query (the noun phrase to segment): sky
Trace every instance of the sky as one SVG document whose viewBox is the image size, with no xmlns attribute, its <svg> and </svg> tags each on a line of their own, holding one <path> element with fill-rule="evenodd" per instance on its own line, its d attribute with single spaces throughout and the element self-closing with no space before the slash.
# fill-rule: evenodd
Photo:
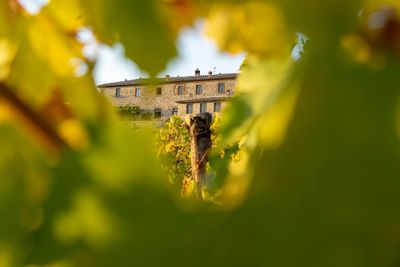
<svg viewBox="0 0 400 267">
<path fill-rule="evenodd" d="M 170 61 L 167 65 L 165 71 L 159 74 L 160 77 L 168 74 L 172 76 L 185 76 L 194 75 L 194 70 L 199 68 L 202 74 L 206 74 L 209 70 L 218 73 L 227 73 L 238 72 L 241 64 L 245 57 L 245 53 L 234 55 L 220 52 L 214 42 L 204 35 L 204 21 L 198 19 L 191 28 L 184 28 L 181 33 L 177 41 L 178 56 Z M 89 29 L 83 28 L 78 35 L 78 39 L 85 44 L 83 52 L 86 57 L 97 61 L 93 73 L 93 77 L 96 84 L 100 84 L 128 79 L 133 79 L 147 76 L 133 61 L 125 57 L 124 48 L 121 44 L 116 44 L 110 47 L 103 44 L 99 44 Z M 47 4 L 49 0 L 17 0 L 32 14 L 37 14 L 43 6 Z M 298 43 L 294 48 L 292 52 L 292 59 L 299 60 L 303 49 L 303 45 L 308 39 L 304 34 L 298 33 Z M 87 70 L 81 63 L 81 67 L 77 69 L 77 75 L 83 75 Z"/>
<path fill-rule="evenodd" d="M 236 55 L 232 55 L 219 52 L 217 46 L 203 34 L 204 22 L 199 19 L 192 28 L 187 28 L 183 29 L 177 42 L 178 56 L 167 64 L 166 70 L 158 76 L 162 76 L 168 74 L 172 76 L 183 76 L 194 75 L 195 68 L 199 68 L 201 72 L 205 74 L 215 69 L 215 73 L 223 73 L 238 72 L 245 55 L 244 53 Z M 112 47 L 101 46 L 99 49 L 97 64 L 94 71 L 94 78 L 97 83 L 102 83 L 136 78 L 146 76 L 133 62 L 125 58 L 123 46 L 117 44 Z"/>
<path fill-rule="evenodd" d="M 164 72 L 159 74 L 160 77 L 168 74 L 172 76 L 181 76 L 194 75 L 194 71 L 197 67 L 204 74 L 210 71 L 217 73 L 223 73 L 238 72 L 245 55 L 244 53 L 237 55 L 231 55 L 219 52 L 215 44 L 203 35 L 204 22 L 198 19 L 192 28 L 187 28 L 183 29 L 177 41 L 178 55 L 168 63 Z M 104 45 L 98 44 L 92 34 L 88 29 L 83 29 L 79 35 L 80 40 L 85 43 L 84 53 L 88 58 L 97 59 L 93 75 L 94 80 L 98 84 L 142 77 L 147 76 L 138 67 L 134 62 L 126 58 L 124 54 L 124 47 L 120 44 L 116 44 L 111 47 Z M 47 4 L 49 0 L 17 0 L 32 14 L 37 14 L 43 6 Z M 84 73 L 85 68 L 81 68 L 77 70 L 78 74 Z"/>
<path fill-rule="evenodd" d="M 47 4 L 49 0 L 18 0 L 25 8 L 26 10 L 32 14 L 36 14 L 40 11 L 43 6 Z"/>
</svg>

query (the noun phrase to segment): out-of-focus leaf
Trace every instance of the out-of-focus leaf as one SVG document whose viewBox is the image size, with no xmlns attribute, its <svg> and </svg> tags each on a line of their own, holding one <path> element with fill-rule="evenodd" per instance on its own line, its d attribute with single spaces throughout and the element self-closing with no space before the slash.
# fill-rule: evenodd
<svg viewBox="0 0 400 267">
<path fill-rule="evenodd" d="M 0 81 L 3 81 L 9 74 L 11 70 L 10 65 L 12 61 L 14 58 L 17 48 L 15 44 L 9 40 L 5 38 L 0 38 Z"/>
<path fill-rule="evenodd" d="M 341 41 L 341 44 L 343 48 L 352 61 L 356 63 L 362 64 L 366 64 L 370 61 L 371 57 L 371 52 L 372 54 L 371 48 L 367 41 L 362 36 L 354 34 L 344 36 Z"/>
<path fill-rule="evenodd" d="M 160 175 L 160 170 L 155 159 L 155 149 L 152 145 L 151 135 L 146 132 L 142 132 L 138 131 L 133 134 L 124 129 L 115 126 L 114 128 L 106 129 L 101 133 L 96 133 L 94 137 L 98 145 L 94 148 L 85 152 L 84 163 L 89 172 L 93 174 L 92 178 L 95 182 L 114 190 L 122 190 L 138 183 L 152 184 L 155 188 L 164 184 L 166 180 L 160 180 L 156 179 Z M 141 167 L 145 165 L 153 163 L 152 168 L 146 169 Z M 147 181 L 140 179 L 141 176 L 149 177 Z M 128 142 L 123 142 L 128 139 L 132 140 Z M 156 180 L 150 179 L 152 177 Z"/>
<path fill-rule="evenodd" d="M 157 5 L 157 1 L 151 0 L 145 1 L 133 0 L 135 1 L 123 0 L 110 1 L 106 0 L 96 1 L 92 7 L 96 12 L 97 19 L 94 23 L 95 33 L 99 35 L 100 40 L 110 43 L 118 41 L 124 44 L 126 55 L 133 60 L 144 70 L 153 76 L 162 71 L 166 65 L 167 61 L 176 55 L 176 51 L 174 39 L 174 35 L 168 32 L 165 18 L 162 17 Z"/>
<path fill-rule="evenodd" d="M 62 79 L 58 85 L 64 100 L 74 113 L 74 115 L 86 121 L 89 121 L 100 124 L 108 119 L 112 116 L 113 109 L 110 103 L 98 92 L 92 79 L 89 74 L 82 77 L 70 77 Z"/>
<path fill-rule="evenodd" d="M 6 34 L 11 34 L 13 30 L 12 28 L 17 22 L 20 16 L 17 11 L 16 4 L 12 2 L 15 2 L 13 1 L 2 1 L 2 3 L 0 3 L 0 37 L 4 37 L 2 36 Z"/>
<path fill-rule="evenodd" d="M 284 140 L 286 136 L 287 129 L 294 112 L 296 105 L 299 89 L 297 85 L 293 84 L 292 83 L 291 87 L 287 88 L 276 100 L 271 109 L 266 112 L 259 120 L 258 124 L 256 128 L 258 127 L 258 139 L 261 146 L 266 147 L 271 147 L 271 148 L 279 146 Z"/>
<path fill-rule="evenodd" d="M 225 114 L 222 120 L 221 134 L 222 144 L 231 142 L 239 137 L 252 126 L 261 115 L 269 111 L 275 104 L 277 100 L 291 84 L 294 76 L 298 71 L 299 66 L 294 66 L 294 62 L 290 59 L 284 60 L 264 60 L 250 59 L 248 64 L 244 67 L 238 79 L 237 89 L 236 87 L 237 94 L 225 111 Z"/>
<path fill-rule="evenodd" d="M 332 38 L 337 38 L 348 30 L 357 20 L 357 16 L 361 10 L 363 1 L 359 0 L 355 0 L 350 2 L 346 0 L 329 0 L 325 1 L 305 0 L 300 2 L 294 0 L 288 1 L 279 0 L 275 1 L 285 15 L 286 21 L 291 29 L 305 33 L 312 40 L 319 39 L 326 42 L 326 44 L 333 44 L 331 37 Z M 334 29 L 334 31 L 327 31 L 323 29 Z M 336 16 L 340 13 L 340 19 Z"/>
<path fill-rule="evenodd" d="M 65 82 L 61 79 L 67 80 L 67 77 L 74 76 L 75 70 L 71 59 L 81 56 L 81 45 L 73 38 L 68 37 L 61 27 L 59 28 L 46 18 L 38 17 L 26 18 L 16 30 L 15 36 L 18 49 L 14 60 L 11 65 L 12 69 L 7 81 L 17 92 L 22 99 L 29 99 L 31 105 L 37 108 L 46 103 L 51 97 L 54 90 L 63 86 Z M 47 34 L 45 43 L 43 40 L 43 31 Z"/>
<path fill-rule="evenodd" d="M 222 47 L 231 51 L 246 49 L 251 53 L 240 76 L 237 94 L 226 112 L 222 143 L 242 138 L 239 153 L 233 153 L 219 199 L 223 206 L 213 206 L 182 201 L 169 190 L 166 175 L 159 169 L 151 137 L 153 132 L 129 132 L 120 127 L 110 107 L 96 91 L 87 76 L 77 80 L 68 68 L 68 58 L 80 55 L 68 50 L 76 38 L 67 34 L 82 25 L 74 20 L 77 9 L 60 2 L 67 9 L 64 17 L 61 11 L 40 13 L 39 27 L 49 31 L 49 45 L 41 42 L 37 29 L 32 33 L 26 19 L 17 28 L 10 30 L 9 25 L 17 11 L 11 8 L 14 1 L 3 1 L 0 5 L 1 36 L 16 44 L 17 50 L 6 82 L 14 88 L 26 105 L 43 112 L 40 116 L 72 142 L 84 134 L 88 141 L 85 145 L 61 152 L 58 158 L 45 157 L 25 138 L 33 133 L 9 125 L 10 111 L 0 106 L 0 265 L 22 266 L 31 264 L 89 266 L 218 266 L 399 266 L 398 245 L 400 237 L 398 208 L 400 185 L 398 177 L 400 162 L 398 102 L 399 98 L 399 58 L 396 51 L 381 30 L 354 33 L 366 41 L 374 54 L 377 50 L 386 56 L 379 69 L 365 64 L 354 64 L 343 57 L 343 45 L 350 54 L 359 52 L 360 39 L 347 41 L 343 38 L 359 29 L 361 1 L 262 1 L 219 1 L 211 18 L 225 23 L 215 24 L 215 37 Z M 93 15 L 82 11 L 82 17 L 103 40 L 119 40 L 125 44 L 130 55 L 153 74 L 158 72 L 170 56 L 174 54 L 173 43 L 178 26 L 164 24 L 165 20 L 155 1 L 102 1 L 93 4 Z M 309 35 L 312 46 L 297 64 L 288 60 L 289 50 L 282 38 L 295 29 Z M 44 14 L 60 14 L 60 23 L 40 23 L 51 19 Z M 191 20 L 184 18 L 175 25 L 182 25 Z M 363 62 L 365 54 L 355 56 Z M 378 2 L 397 6 L 392 1 Z M 201 2 L 211 6 L 214 0 Z M 226 27 L 226 18 L 233 23 Z M 47 56 L 42 49 L 49 49 Z"/>
<path fill-rule="evenodd" d="M 17 53 L 13 62 L 11 72 L 7 80 L 7 81 L 17 92 L 22 99 L 29 99 L 31 106 L 38 107 L 48 101 L 51 96 L 52 91 L 56 85 L 56 77 L 52 75 L 53 71 L 41 60 L 37 56 L 30 46 L 28 41 L 24 38 L 22 38 Z"/>
<path fill-rule="evenodd" d="M 363 6 L 363 11 L 368 14 L 378 10 L 382 8 L 391 8 L 394 10 L 400 15 L 400 4 L 398 1 L 394 0 L 366 0 Z M 374 20 L 379 20 L 379 17 L 371 17 L 371 23 L 373 24 Z M 385 19 L 381 17 L 381 19 L 383 19 L 384 20 Z M 375 21 L 375 22 L 379 22 L 377 21 Z"/>
<path fill-rule="evenodd" d="M 239 125 L 243 125 L 245 121 L 252 117 L 252 109 L 246 100 L 244 96 L 231 99 L 230 105 L 226 107 L 224 111 L 225 113 L 224 117 L 221 123 L 222 124 L 221 129 L 221 136 L 227 138 L 222 140 L 221 145 L 222 145 L 230 141 L 232 141 L 233 137 L 237 137 L 244 133 L 243 128 L 238 128 Z"/>
<path fill-rule="evenodd" d="M 229 5 L 226 4 L 216 5 L 211 9 L 206 28 L 206 33 L 216 41 L 220 49 L 236 53 L 245 51 L 251 54 L 255 54 L 262 57 L 276 57 L 281 58 L 287 56 L 290 46 L 290 42 L 289 33 L 286 27 L 284 18 L 278 7 L 273 4 L 259 1 L 249 1 L 241 4 Z"/>
<path fill-rule="evenodd" d="M 88 8 L 84 3 L 88 4 L 86 1 L 74 0 L 65 1 L 61 0 L 51 0 L 46 6 L 42 12 L 51 15 L 52 19 L 56 21 L 62 29 L 63 29 L 68 33 L 74 35 L 77 31 L 77 30 L 88 25 L 91 19 L 92 14 Z"/>
<path fill-rule="evenodd" d="M 27 28 L 29 40 L 32 47 L 38 57 L 51 67 L 55 74 L 62 76 L 71 76 L 75 74 L 74 67 L 72 63 L 73 58 L 81 56 L 81 52 L 82 46 L 77 41 L 66 36 L 67 32 L 62 32 L 66 29 L 57 26 L 50 20 L 39 16 L 32 19 L 30 24 Z M 43 42 L 43 32 L 46 32 L 46 42 Z"/>
<path fill-rule="evenodd" d="M 190 26 L 196 18 L 200 16 L 204 11 L 206 5 L 201 1 L 187 0 L 161 0 L 160 9 L 165 17 L 170 31 L 176 39 L 181 29 L 186 26 Z"/>
<path fill-rule="evenodd" d="M 44 221 L 42 205 L 47 195 L 49 188 L 48 166 L 45 162 L 43 156 L 39 153 L 37 148 L 24 138 L 22 133 L 9 125 L 9 124 L 0 122 L 0 133 L 2 137 L 0 145 L 2 151 L 0 165 L 0 218 L 0 261 L 3 266 L 17 266 L 22 264 L 21 259 L 26 256 L 32 243 L 31 234 L 40 228 Z"/>
<path fill-rule="evenodd" d="M 100 199 L 93 192 L 82 190 L 83 191 L 73 193 L 72 195 L 71 206 L 69 210 L 57 214 L 54 220 L 53 228 L 54 234 L 60 243 L 65 244 L 70 244 L 79 241 L 81 241 L 95 248 L 107 246 L 115 238 L 118 231 L 117 226 L 113 220 L 111 213 L 107 211 Z"/>
</svg>

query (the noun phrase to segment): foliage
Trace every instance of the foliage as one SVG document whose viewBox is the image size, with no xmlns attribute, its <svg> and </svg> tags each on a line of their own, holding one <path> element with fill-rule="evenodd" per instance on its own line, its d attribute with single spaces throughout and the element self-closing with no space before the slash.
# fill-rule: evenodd
<svg viewBox="0 0 400 267">
<path fill-rule="evenodd" d="M 191 167 L 190 158 L 190 136 L 184 120 L 178 116 L 173 116 L 168 119 L 163 128 L 160 129 L 158 137 L 158 142 L 157 146 L 159 149 L 158 154 L 163 159 L 165 167 L 168 173 L 170 182 L 177 185 L 180 188 L 185 178 L 191 179 L 190 165 Z"/>
<path fill-rule="evenodd" d="M 119 106 L 118 109 L 121 115 L 125 115 L 136 116 L 140 114 L 141 112 L 141 111 L 140 107 L 132 105 L 125 105 L 123 106 Z"/>
<path fill-rule="evenodd" d="M 0 266 L 228 266 L 398 266 L 399 217 L 398 204 L 400 195 L 399 96 L 400 7 L 398 0 L 303 0 L 194 1 L 118 0 L 52 0 L 36 15 L 28 14 L 16 0 L 0 1 Z M 150 74 L 156 75 L 176 53 L 175 41 L 180 29 L 191 24 L 196 17 L 205 17 L 208 34 L 223 51 L 235 53 L 245 49 L 248 55 L 239 77 L 236 95 L 224 113 L 216 152 L 239 140 L 240 152 L 214 178 L 220 181 L 219 206 L 182 200 L 171 191 L 156 155 L 152 131 L 130 131 L 121 126 L 111 105 L 95 88 L 91 76 L 94 62 L 84 56 L 76 34 L 83 27 L 90 27 L 100 43 L 122 42 L 129 57 Z M 309 38 L 309 47 L 298 63 L 290 58 L 291 48 L 299 31 Z M 78 78 L 76 71 L 79 64 L 87 64 L 88 72 Z M 211 169 L 217 170 L 220 163 L 211 161 Z"/>
<path fill-rule="evenodd" d="M 168 174 L 170 182 L 180 188 L 181 195 L 196 198 L 196 184 L 193 179 L 191 169 L 191 159 L 190 138 L 188 129 L 184 119 L 178 116 L 172 116 L 167 121 L 164 127 L 160 129 L 157 139 L 158 154 L 163 162 L 163 167 Z M 239 160 L 239 147 L 238 143 L 226 147 L 221 150 L 215 151 L 218 147 L 220 121 L 221 117 L 215 113 L 211 126 L 211 135 L 212 149 L 209 153 L 212 165 L 207 167 L 209 185 L 208 186 L 207 199 L 215 201 L 219 190 L 223 182 L 222 178 L 226 176 L 228 167 L 232 160 Z"/>
<path fill-rule="evenodd" d="M 155 117 L 154 113 L 148 110 L 141 109 L 140 107 L 132 105 L 125 105 L 123 106 L 118 106 L 117 110 L 118 110 L 119 115 L 120 113 L 122 119 L 127 120 L 132 123 L 134 123 L 140 120 L 144 121 L 148 121 L 155 118 Z"/>
</svg>

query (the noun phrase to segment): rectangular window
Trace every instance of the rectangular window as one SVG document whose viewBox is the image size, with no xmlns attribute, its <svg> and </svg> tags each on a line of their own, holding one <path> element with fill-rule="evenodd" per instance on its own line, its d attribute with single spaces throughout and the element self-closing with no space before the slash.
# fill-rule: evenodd
<svg viewBox="0 0 400 267">
<path fill-rule="evenodd" d="M 116 88 L 115 91 L 115 97 L 121 97 L 121 92 L 120 88 Z"/>
<path fill-rule="evenodd" d="M 177 115 L 178 113 L 178 109 L 179 108 L 175 107 L 173 108 L 172 109 L 172 115 Z"/>
<path fill-rule="evenodd" d="M 140 96 L 140 89 L 141 88 L 137 87 L 135 89 L 135 96 L 138 97 Z"/>
<path fill-rule="evenodd" d="M 200 103 L 200 113 L 204 113 L 207 112 L 207 103 Z"/>
<path fill-rule="evenodd" d="M 183 95 L 184 91 L 184 87 L 182 86 L 178 86 L 178 95 Z"/>
<path fill-rule="evenodd" d="M 197 95 L 202 94 L 202 86 L 200 85 L 196 85 L 196 93 Z"/>
<path fill-rule="evenodd" d="M 225 91 L 225 84 L 223 83 L 219 83 L 218 86 L 218 93 L 224 93 Z"/>
<path fill-rule="evenodd" d="M 214 105 L 214 112 L 221 112 L 221 102 L 215 102 Z"/>
<path fill-rule="evenodd" d="M 157 95 L 161 95 L 162 93 L 162 88 L 161 87 L 157 87 L 156 89 L 156 93 Z"/>
<path fill-rule="evenodd" d="M 188 103 L 186 107 L 186 114 L 192 114 L 193 112 L 193 104 L 192 103 Z"/>
</svg>

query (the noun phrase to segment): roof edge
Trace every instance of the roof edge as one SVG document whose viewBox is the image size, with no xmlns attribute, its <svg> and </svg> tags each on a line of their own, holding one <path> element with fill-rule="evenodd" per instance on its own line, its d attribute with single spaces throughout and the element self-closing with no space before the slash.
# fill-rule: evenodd
<svg viewBox="0 0 400 267">
<path fill-rule="evenodd" d="M 215 97 L 201 98 L 196 98 L 186 99 L 175 101 L 175 103 L 182 104 L 193 103 L 206 102 L 223 101 L 227 101 L 232 97 L 230 96 L 223 96 L 219 97 Z"/>
<path fill-rule="evenodd" d="M 144 85 L 157 85 L 164 84 L 181 82 L 202 81 L 212 80 L 227 79 L 235 79 L 240 73 L 225 73 L 223 74 L 202 75 L 198 76 L 181 76 L 160 78 L 142 78 L 122 81 L 100 84 L 95 87 L 99 88 L 103 88 L 121 86 L 121 87 L 125 86 Z"/>
</svg>

